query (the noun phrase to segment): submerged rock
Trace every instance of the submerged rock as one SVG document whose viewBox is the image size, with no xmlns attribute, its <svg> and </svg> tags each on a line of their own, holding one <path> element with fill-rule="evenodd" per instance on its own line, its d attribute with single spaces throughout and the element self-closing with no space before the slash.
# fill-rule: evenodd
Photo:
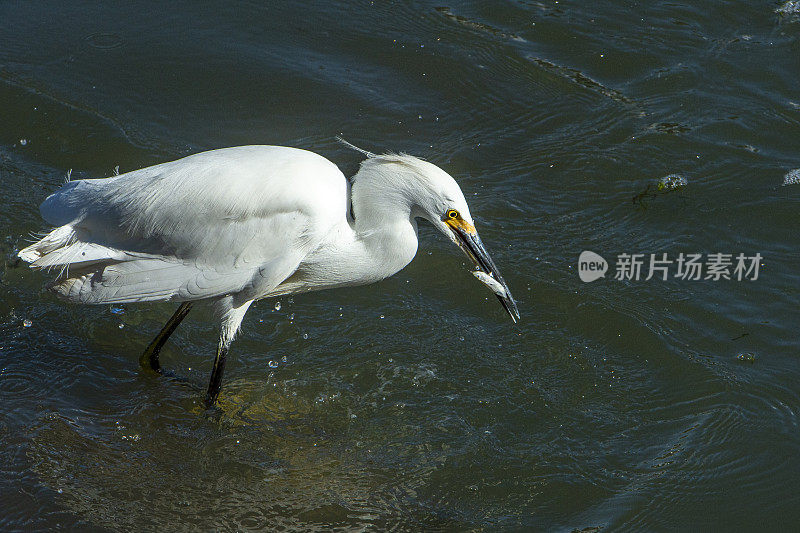
<svg viewBox="0 0 800 533">
<path fill-rule="evenodd" d="M 646 188 L 632 198 L 633 203 L 646 208 L 647 201 L 655 198 L 661 195 L 683 188 L 688 184 L 688 180 L 684 177 L 678 174 L 670 174 L 659 179 L 656 183 L 650 182 L 647 184 Z"/>
</svg>

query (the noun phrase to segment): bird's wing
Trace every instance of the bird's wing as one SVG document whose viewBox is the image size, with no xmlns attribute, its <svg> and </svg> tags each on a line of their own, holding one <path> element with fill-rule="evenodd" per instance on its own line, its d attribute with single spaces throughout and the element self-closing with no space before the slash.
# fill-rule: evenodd
<svg viewBox="0 0 800 533">
<path fill-rule="evenodd" d="M 303 257 L 317 247 L 328 232 L 346 216 L 346 180 L 336 166 L 325 158 L 304 150 L 267 146 L 246 146 L 206 152 L 107 179 L 72 181 L 45 200 L 40 209 L 46 221 L 60 227 L 19 255 L 37 267 L 70 266 L 68 276 L 53 286 L 56 291 L 73 300 L 96 303 L 120 301 L 205 298 L 234 293 L 245 293 L 255 298 L 268 292 L 294 271 Z"/>
<path fill-rule="evenodd" d="M 198 268 L 192 265 L 156 257 L 142 257 L 128 256 L 125 260 L 96 262 L 89 265 L 78 263 L 68 270 L 66 275 L 58 279 L 50 285 L 50 289 L 69 300 L 78 303 L 123 303 L 165 300 L 185 301 L 211 297 L 231 292 L 236 285 L 245 286 L 251 276 L 244 272 L 223 275 L 212 270 Z"/>
</svg>

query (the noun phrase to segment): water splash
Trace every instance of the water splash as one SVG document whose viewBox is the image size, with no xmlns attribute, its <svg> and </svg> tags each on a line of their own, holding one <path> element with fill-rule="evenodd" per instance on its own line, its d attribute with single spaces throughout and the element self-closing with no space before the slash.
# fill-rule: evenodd
<svg viewBox="0 0 800 533">
<path fill-rule="evenodd" d="M 659 180 L 658 186 L 658 190 L 672 190 L 686 186 L 688 184 L 688 180 L 684 177 L 677 174 L 669 174 Z"/>
<path fill-rule="evenodd" d="M 774 10 L 776 14 L 787 16 L 791 16 L 800 14 L 800 1 L 794 0 L 789 0 Z"/>
<path fill-rule="evenodd" d="M 784 177 L 783 186 L 796 184 L 800 183 L 800 168 L 794 169 L 789 171 Z"/>
</svg>

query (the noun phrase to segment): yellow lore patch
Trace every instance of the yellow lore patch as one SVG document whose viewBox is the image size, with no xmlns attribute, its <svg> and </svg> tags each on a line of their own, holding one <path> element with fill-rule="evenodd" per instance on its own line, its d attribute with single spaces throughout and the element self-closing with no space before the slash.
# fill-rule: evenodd
<svg viewBox="0 0 800 533">
<path fill-rule="evenodd" d="M 444 222 L 454 229 L 473 235 L 476 235 L 476 230 L 473 225 L 466 221 L 459 214 L 454 218 L 447 217 Z"/>
</svg>

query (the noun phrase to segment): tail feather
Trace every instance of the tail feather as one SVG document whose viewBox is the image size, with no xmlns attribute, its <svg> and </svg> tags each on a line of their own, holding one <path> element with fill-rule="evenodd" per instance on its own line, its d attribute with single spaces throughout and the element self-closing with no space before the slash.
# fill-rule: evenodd
<svg viewBox="0 0 800 533">
<path fill-rule="evenodd" d="M 43 258 L 48 254 L 62 248 L 70 246 L 76 239 L 75 231 L 71 225 L 64 225 L 53 230 L 41 239 L 20 251 L 17 256 L 27 262 L 32 264 Z"/>
<path fill-rule="evenodd" d="M 217 296 L 241 289 L 253 277 L 253 272 L 239 272 L 235 274 L 222 274 L 209 270 L 201 270 L 196 266 L 180 262 L 169 261 L 163 258 L 153 257 L 149 258 L 131 258 L 127 261 L 94 266 L 78 271 L 73 270 L 65 279 L 57 280 L 49 287 L 50 290 L 71 301 L 78 303 L 96 304 L 105 303 L 123 303 L 167 300 L 180 301 L 193 300 Z"/>
<path fill-rule="evenodd" d="M 88 266 L 89 264 L 113 261 L 124 261 L 128 255 L 124 252 L 100 245 L 78 241 L 64 247 L 56 249 L 47 253 L 34 261 L 31 265 L 32 268 L 47 268 L 56 266 L 71 265 L 78 267 Z"/>
<path fill-rule="evenodd" d="M 70 224 L 57 228 L 32 245 L 20 251 L 18 255 L 35 269 L 60 268 L 60 274 L 47 288 L 72 302 L 94 304 L 168 300 L 183 301 L 214 297 L 242 290 L 253 278 L 258 268 L 222 272 L 211 268 L 201 268 L 196 263 L 158 255 L 124 251 L 90 242 L 81 241 Z"/>
</svg>

